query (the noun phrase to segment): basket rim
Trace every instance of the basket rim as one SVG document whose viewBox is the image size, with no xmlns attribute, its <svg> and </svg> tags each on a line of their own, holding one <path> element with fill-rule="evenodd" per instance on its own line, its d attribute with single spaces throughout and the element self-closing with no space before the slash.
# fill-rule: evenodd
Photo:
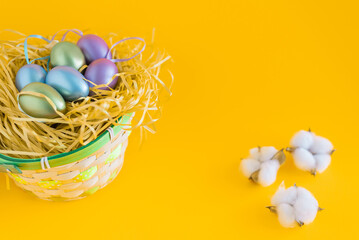
<svg viewBox="0 0 359 240">
<path fill-rule="evenodd" d="M 61 166 L 67 164 L 80 160 L 89 156 L 96 151 L 102 147 L 111 140 L 110 134 L 107 130 L 99 136 L 97 138 L 86 145 L 82 146 L 79 148 L 69 152 L 53 155 L 47 158 L 47 159 L 52 168 L 53 167 Z M 28 159 L 16 158 L 0 154 L 0 165 L 8 165 L 15 166 L 22 170 L 36 170 L 41 169 L 41 158 L 32 159 Z M 120 117 L 117 122 L 120 124 L 125 124 L 129 123 L 134 115 L 134 113 L 129 113 Z M 119 125 L 116 126 L 112 125 L 113 130 L 116 136 L 122 129 L 123 131 L 123 126 Z M 131 130 L 125 130 L 129 132 Z"/>
</svg>

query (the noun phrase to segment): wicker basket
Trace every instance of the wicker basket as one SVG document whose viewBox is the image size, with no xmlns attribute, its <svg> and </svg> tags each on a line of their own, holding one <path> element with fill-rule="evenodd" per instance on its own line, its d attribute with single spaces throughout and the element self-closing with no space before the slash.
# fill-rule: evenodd
<svg viewBox="0 0 359 240">
<path fill-rule="evenodd" d="M 97 191 L 105 186 L 115 178 L 121 169 L 124 161 L 124 155 L 127 145 L 130 131 L 124 129 L 122 124 L 129 124 L 134 114 L 130 114 L 122 117 L 119 121 L 121 125 L 110 128 L 95 140 L 87 145 L 68 153 L 65 153 L 39 159 L 31 159 L 31 160 L 12 158 L 4 155 L 0 155 L 0 172 L 7 172 L 9 176 L 13 179 L 17 186 L 32 193 L 43 200 L 66 201 L 80 199 L 93 194 Z"/>
</svg>

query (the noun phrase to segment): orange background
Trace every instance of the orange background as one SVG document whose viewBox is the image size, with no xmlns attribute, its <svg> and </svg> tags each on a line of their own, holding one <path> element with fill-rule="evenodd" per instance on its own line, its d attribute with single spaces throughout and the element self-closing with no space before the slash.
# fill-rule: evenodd
<svg viewBox="0 0 359 240">
<path fill-rule="evenodd" d="M 143 1 L 134 0 L 122 1 L 5 1 L 1 2 L 0 29 L 12 29 L 29 34 L 51 34 L 63 28 L 77 28 L 101 34 L 116 32 L 126 36 L 138 36 L 150 39 L 152 29 L 156 28 L 156 44 L 170 52 L 175 61 L 171 67 L 175 76 L 174 95 L 167 104 L 156 135 L 150 134 L 140 150 L 138 132 L 132 135 L 122 171 L 112 184 L 87 199 L 66 203 L 55 203 L 38 200 L 12 185 L 11 191 L 6 191 L 4 175 L 0 175 L 0 239 L 251 239 L 358 238 L 357 224 L 359 212 L 358 203 L 358 175 L 359 161 L 357 153 L 359 129 L 358 94 L 358 41 L 358 1 L 282 1 L 276 0 L 232 1 L 165 1 L 161 0 Z M 331 165 L 324 173 L 314 177 L 295 168 L 291 156 L 280 169 L 277 180 L 272 186 L 265 188 L 250 183 L 238 170 L 241 157 L 247 157 L 249 149 L 258 145 L 272 145 L 278 148 L 286 147 L 292 135 L 297 131 L 309 127 L 318 134 L 330 138 L 337 149 Z M 312 224 L 301 228 L 289 229 L 282 228 L 274 215 L 264 208 L 270 203 L 270 198 L 283 179 L 287 186 L 295 183 L 308 189 L 315 195 L 324 211 L 320 212 Z M 1 32 L 1 39 L 7 39 L 11 36 Z"/>
</svg>

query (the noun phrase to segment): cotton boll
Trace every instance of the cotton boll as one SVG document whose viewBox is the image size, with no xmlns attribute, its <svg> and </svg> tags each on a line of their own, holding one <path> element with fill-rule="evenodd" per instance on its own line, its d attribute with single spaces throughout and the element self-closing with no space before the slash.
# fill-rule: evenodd
<svg viewBox="0 0 359 240">
<path fill-rule="evenodd" d="M 262 162 L 270 160 L 278 151 L 276 148 L 272 147 L 261 147 L 260 150 L 260 161 L 262 161 Z"/>
<path fill-rule="evenodd" d="M 278 215 L 278 219 L 281 225 L 288 228 L 290 227 L 294 227 L 296 223 L 295 215 L 295 211 L 293 207 L 290 205 L 286 203 L 281 203 L 283 204 L 278 205 L 276 209 Z"/>
<path fill-rule="evenodd" d="M 314 135 L 312 132 L 301 130 L 292 137 L 290 144 L 291 146 L 296 148 L 298 147 L 306 149 L 309 149 L 310 147 L 313 143 L 313 139 Z"/>
<path fill-rule="evenodd" d="M 295 186 L 285 189 L 283 182 L 274 195 L 271 200 L 272 206 L 267 207 L 278 214 L 278 218 L 282 226 L 287 227 L 293 227 L 297 221 L 300 226 L 304 224 L 308 224 L 314 221 L 315 218 L 318 211 L 318 202 L 315 198 L 309 191 L 304 188 Z"/>
<path fill-rule="evenodd" d="M 297 197 L 297 187 L 293 186 L 286 189 L 280 186 L 279 188 L 272 198 L 271 200 L 271 204 L 276 206 L 283 203 L 294 204 L 295 201 Z"/>
<path fill-rule="evenodd" d="M 256 171 L 259 170 L 260 166 L 260 162 L 254 159 L 243 159 L 241 162 L 240 166 L 244 175 L 248 178 Z"/>
<path fill-rule="evenodd" d="M 275 182 L 278 169 L 279 169 L 279 162 L 276 160 L 270 160 L 261 164 L 261 165 L 258 177 L 258 183 L 259 183 L 263 186 L 268 186 Z"/>
<path fill-rule="evenodd" d="M 279 151 L 273 147 L 269 146 L 270 147 L 259 147 L 250 149 L 250 156 L 248 159 L 242 160 L 240 168 L 241 168 L 245 176 L 246 176 L 251 180 L 256 183 L 258 183 L 264 186 L 268 186 L 272 184 L 276 179 L 277 172 L 280 166 L 285 160 L 285 155 L 283 150 Z"/>
<path fill-rule="evenodd" d="M 318 155 L 314 155 L 314 157 L 316 161 L 316 171 L 320 173 L 321 173 L 326 170 L 329 165 L 331 161 L 331 156 L 328 154 L 316 154 Z"/>
<path fill-rule="evenodd" d="M 331 142 L 327 139 L 320 136 L 316 136 L 313 132 L 300 131 L 291 139 L 291 147 L 286 149 L 293 154 L 294 162 L 299 169 L 309 171 L 313 174 L 317 173 L 322 173 L 329 165 L 331 161 L 331 155 L 333 150 L 333 146 Z"/>
<path fill-rule="evenodd" d="M 315 169 L 316 165 L 315 159 L 311 153 L 305 149 L 301 148 L 296 148 L 293 153 L 294 162 L 296 166 L 300 169 L 307 171 L 311 171 Z"/>
<path fill-rule="evenodd" d="M 315 136 L 314 139 L 314 141 L 311 147 L 310 146 L 310 151 L 314 154 L 328 154 L 333 150 L 333 146 L 331 142 L 327 139 L 323 137 L 319 136 Z"/>
<path fill-rule="evenodd" d="M 318 210 L 318 206 L 313 204 L 313 203 L 306 198 L 298 198 L 295 203 L 294 206 L 296 220 L 305 224 L 308 224 L 314 221 L 315 218 Z"/>
</svg>

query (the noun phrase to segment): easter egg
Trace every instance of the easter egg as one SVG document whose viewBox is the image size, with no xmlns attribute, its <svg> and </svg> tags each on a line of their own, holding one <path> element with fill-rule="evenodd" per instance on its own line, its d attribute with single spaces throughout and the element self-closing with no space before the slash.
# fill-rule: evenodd
<svg viewBox="0 0 359 240">
<path fill-rule="evenodd" d="M 96 35 L 92 34 L 88 34 L 83 36 L 78 40 L 77 45 L 82 51 L 85 57 L 87 64 L 89 64 L 94 61 L 101 58 L 106 58 L 106 54 L 108 53 L 109 49 L 109 48 L 106 42 L 100 37 Z M 109 53 L 109 58 L 111 58 L 111 53 Z"/>
<path fill-rule="evenodd" d="M 118 68 L 111 60 L 103 58 L 101 59 L 96 60 L 90 64 L 86 70 L 85 75 L 86 79 L 90 80 L 93 84 L 99 85 L 108 84 L 109 87 L 113 88 L 115 87 L 117 83 L 118 77 L 117 77 L 111 82 L 113 76 L 118 73 Z M 105 87 L 100 87 L 102 88 L 98 88 L 105 90 L 109 88 Z M 94 87 L 94 85 L 90 83 L 88 83 L 90 87 Z"/>
<path fill-rule="evenodd" d="M 47 100 L 45 98 L 32 95 L 25 94 L 19 96 L 19 105 L 22 111 L 28 115 L 32 117 L 39 118 L 54 118 L 58 116 L 58 115 Z M 55 89 L 48 85 L 44 83 L 38 82 L 34 82 L 25 86 L 20 92 L 30 92 L 39 93 L 44 95 L 48 97 L 54 104 L 59 112 L 64 112 L 66 109 L 66 104 L 62 96 Z"/>
<path fill-rule="evenodd" d="M 27 64 L 19 69 L 16 75 L 15 86 L 16 84 L 17 89 L 20 91 L 27 85 L 33 82 L 40 82 L 44 83 L 45 81 L 46 76 L 46 72 L 42 66 L 35 64 Z"/>
<path fill-rule="evenodd" d="M 72 67 L 78 70 L 80 68 L 85 64 L 85 58 L 80 48 L 75 44 L 70 42 L 64 41 L 56 44 L 52 49 L 50 55 L 50 61 L 53 67 L 60 66 L 67 66 Z"/>
<path fill-rule="evenodd" d="M 68 66 L 59 66 L 54 68 L 47 74 L 46 79 L 46 84 L 50 85 L 60 93 L 66 101 L 72 101 L 76 100 L 81 97 L 86 97 L 89 93 L 89 87 L 86 81 L 82 79 L 85 77 L 79 72 L 73 68 Z"/>
</svg>

